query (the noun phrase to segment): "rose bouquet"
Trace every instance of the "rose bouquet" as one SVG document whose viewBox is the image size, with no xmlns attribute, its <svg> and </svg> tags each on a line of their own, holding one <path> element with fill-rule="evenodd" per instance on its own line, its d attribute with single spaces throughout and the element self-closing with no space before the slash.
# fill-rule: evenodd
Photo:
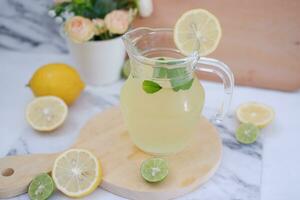
<svg viewBox="0 0 300 200">
<path fill-rule="evenodd" d="M 63 24 L 64 31 L 69 39 L 76 43 L 83 43 L 89 41 L 95 41 L 111 39 L 119 36 L 125 33 L 129 28 L 138 11 L 139 1 L 137 0 L 55 0 L 54 6 L 50 9 L 48 14 L 55 19 L 56 22 Z"/>
<path fill-rule="evenodd" d="M 112 83 L 120 78 L 121 70 L 126 53 L 121 36 L 129 29 L 132 22 L 138 13 L 142 17 L 150 16 L 152 12 L 152 0 L 54 0 L 54 4 L 50 9 L 48 14 L 56 20 L 61 26 L 65 36 L 67 36 L 67 44 L 74 62 L 86 84 L 98 86 Z"/>
</svg>

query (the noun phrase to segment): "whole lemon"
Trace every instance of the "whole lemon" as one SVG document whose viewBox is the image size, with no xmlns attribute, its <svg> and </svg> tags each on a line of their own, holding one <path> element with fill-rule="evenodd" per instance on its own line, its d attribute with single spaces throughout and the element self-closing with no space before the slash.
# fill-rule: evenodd
<svg viewBox="0 0 300 200">
<path fill-rule="evenodd" d="M 85 86 L 84 82 L 80 78 L 78 73 L 75 69 L 70 66 L 66 64 L 56 63 L 52 63 L 43 66 L 38 69 L 33 75 L 28 85 L 33 92 L 35 96 L 44 96 L 49 95 L 56 96 L 61 98 L 69 105 L 73 103 L 81 93 Z"/>
</svg>

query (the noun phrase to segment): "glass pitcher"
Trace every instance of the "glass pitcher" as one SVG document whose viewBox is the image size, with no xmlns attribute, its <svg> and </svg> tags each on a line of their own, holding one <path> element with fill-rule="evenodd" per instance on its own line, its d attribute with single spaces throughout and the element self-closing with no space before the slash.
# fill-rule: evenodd
<svg viewBox="0 0 300 200">
<path fill-rule="evenodd" d="M 175 45 L 173 38 L 173 29 L 160 29 L 138 28 L 124 34 L 123 38 L 130 60 L 131 68 L 131 72 L 121 91 L 121 108 L 123 117 L 131 139 L 138 148 L 148 153 L 163 155 L 176 153 L 184 149 L 197 131 L 197 123 L 199 123 L 201 112 L 204 104 L 205 96 L 204 90 L 202 86 L 195 75 L 195 70 L 215 73 L 222 79 L 224 87 L 223 102 L 215 117 L 216 122 L 220 122 L 226 114 L 230 103 L 234 84 L 234 79 L 231 70 L 223 63 L 217 60 L 209 58 L 201 57 L 195 52 L 188 56 L 182 55 Z"/>
</svg>

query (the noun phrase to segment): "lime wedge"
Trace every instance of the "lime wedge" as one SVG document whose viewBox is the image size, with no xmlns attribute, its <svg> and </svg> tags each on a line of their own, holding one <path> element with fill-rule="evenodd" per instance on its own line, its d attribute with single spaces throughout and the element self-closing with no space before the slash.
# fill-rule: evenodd
<svg viewBox="0 0 300 200">
<path fill-rule="evenodd" d="M 144 179 L 149 182 L 159 182 L 163 180 L 168 174 L 168 166 L 167 162 L 163 159 L 159 158 L 151 158 L 147 160 L 146 160 L 142 163 L 141 170 L 141 174 Z"/>
<path fill-rule="evenodd" d="M 44 173 L 42 173 L 33 179 L 33 180 L 30 184 L 28 191 L 28 194 L 31 200 L 45 200 L 49 198 L 51 196 L 55 189 L 55 187 L 54 183 L 52 179 L 48 174 Z"/>
<path fill-rule="evenodd" d="M 245 144 L 250 144 L 255 142 L 258 136 L 259 132 L 259 128 L 254 125 L 250 123 L 244 123 L 240 125 L 236 131 L 236 133 L 235 135 L 238 142 Z"/>
<path fill-rule="evenodd" d="M 124 78 L 128 78 L 130 73 L 131 67 L 130 66 L 130 62 L 128 58 L 124 63 L 123 66 L 122 71 L 122 75 Z"/>
</svg>

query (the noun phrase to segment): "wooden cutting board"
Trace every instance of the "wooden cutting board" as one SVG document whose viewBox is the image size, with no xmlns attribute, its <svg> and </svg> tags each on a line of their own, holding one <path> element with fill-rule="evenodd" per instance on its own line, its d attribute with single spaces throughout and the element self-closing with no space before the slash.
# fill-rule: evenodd
<svg viewBox="0 0 300 200">
<path fill-rule="evenodd" d="M 101 187 L 113 193 L 130 199 L 145 200 L 164 200 L 174 198 L 189 192 L 195 189 L 210 178 L 214 173 L 218 167 L 221 159 L 222 149 L 222 144 L 217 131 L 209 121 L 203 118 L 199 121 L 198 132 L 193 139 L 190 145 L 184 150 L 178 154 L 165 157 L 169 164 L 169 175 L 163 182 L 155 184 L 151 184 L 144 181 L 139 173 L 139 167 L 144 160 L 151 157 L 134 146 L 131 142 L 123 122 L 119 107 L 114 107 L 103 112 L 90 119 L 82 129 L 76 143 L 71 148 L 84 148 L 89 150 L 95 154 L 101 161 L 103 168 L 104 175 Z M 35 176 L 43 172 L 50 172 L 55 159 L 58 154 L 35 154 L 37 155 L 15 156 L 0 159 L 0 198 L 10 197 L 25 193 L 30 182 Z"/>
<path fill-rule="evenodd" d="M 233 72 L 237 84 L 258 87 L 290 91 L 300 89 L 300 0 L 228 0 L 224 1 L 212 0 L 153 0 L 154 4 L 154 12 L 152 16 L 148 18 L 135 20 L 135 26 L 160 27 L 173 27 L 176 21 L 185 11 L 196 8 L 203 8 L 212 12 L 220 21 L 223 32 L 223 36 L 217 50 L 209 56 L 220 60 L 229 65 Z M 205 74 L 199 74 L 200 78 L 209 79 L 215 79 L 211 75 Z"/>
</svg>

